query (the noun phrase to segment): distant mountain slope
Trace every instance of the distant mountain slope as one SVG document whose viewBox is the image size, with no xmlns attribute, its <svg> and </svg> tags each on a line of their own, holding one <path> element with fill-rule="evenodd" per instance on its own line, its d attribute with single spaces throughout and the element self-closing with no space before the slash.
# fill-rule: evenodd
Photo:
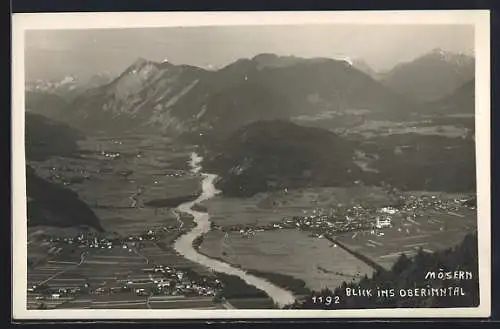
<svg viewBox="0 0 500 329">
<path fill-rule="evenodd" d="M 461 54 L 455 54 L 437 49 L 410 62 L 399 64 L 390 71 L 385 73 L 381 81 L 387 86 L 399 94 L 407 96 L 414 100 L 426 102 L 431 101 L 435 101 L 450 94 L 463 84 L 474 78 L 475 70 L 475 63 L 474 58 Z"/>
<path fill-rule="evenodd" d="M 85 138 L 82 133 L 64 124 L 53 121 L 41 115 L 27 112 L 25 115 L 25 147 L 27 160 L 42 160 L 52 156 L 71 156 L 78 152 L 77 140 Z"/>
<path fill-rule="evenodd" d="M 181 132 L 216 129 L 231 131 L 242 125 L 261 119 L 286 119 L 298 114 L 359 109 L 382 112 L 399 111 L 410 111 L 413 107 L 411 103 L 344 61 L 320 58 L 307 59 L 292 57 L 281 57 L 270 54 L 261 54 L 251 59 L 242 59 L 216 71 L 209 71 L 189 66 L 176 66 L 169 63 L 156 63 L 140 59 L 110 84 L 87 91 L 70 104 L 65 112 L 65 120 L 77 124 L 85 130 L 120 130 L 157 128 L 163 131 Z"/>
<path fill-rule="evenodd" d="M 361 171 L 353 162 L 353 149 L 349 143 L 331 132 L 324 130 L 299 126 L 290 122 L 277 120 L 255 122 L 242 127 L 210 152 L 215 155 L 207 158 L 203 163 L 204 170 L 217 173 L 222 177 L 217 185 L 225 195 L 236 196 L 248 196 L 262 191 L 287 188 L 295 188 L 307 186 L 351 185 Z"/>
<path fill-rule="evenodd" d="M 25 91 L 25 109 L 30 111 L 34 113 L 40 114 L 52 118 L 57 118 L 61 113 L 68 105 L 66 101 L 58 95 L 52 93 L 41 91 Z"/>
<path fill-rule="evenodd" d="M 262 70 L 258 77 L 258 81 L 272 90 L 285 96 L 297 107 L 301 109 L 303 114 L 327 111 L 366 110 L 370 112 L 378 112 L 387 113 L 401 111 L 409 111 L 413 109 L 413 105 L 404 98 L 394 93 L 383 85 L 366 74 L 360 71 L 345 61 L 339 60 L 315 60 L 303 62 L 290 67 Z"/>
<path fill-rule="evenodd" d="M 435 113 L 440 114 L 474 114 L 475 110 L 475 80 L 470 80 L 457 89 L 452 93 L 435 102 L 429 104 L 429 110 Z"/>
<path fill-rule="evenodd" d="M 353 60 L 352 65 L 357 69 L 373 78 L 373 79 L 378 80 L 381 78 L 380 73 L 379 73 L 372 68 L 365 60 L 361 59 L 357 59 Z"/>
<path fill-rule="evenodd" d="M 26 91 L 29 92 L 44 93 L 57 95 L 66 101 L 70 101 L 79 94 L 89 89 L 101 86 L 111 82 L 114 76 L 110 73 L 103 72 L 94 75 L 87 79 L 83 79 L 73 75 L 69 75 L 58 81 L 37 80 L 33 81 L 28 81 L 26 84 Z"/>
<path fill-rule="evenodd" d="M 84 130 L 110 130 L 117 131 L 135 129 L 146 123 L 153 125 L 158 124 L 166 126 L 177 125 L 174 119 L 170 119 L 167 111 L 173 104 L 196 84 L 206 71 L 198 68 L 187 66 L 175 66 L 169 63 L 156 63 L 142 59 L 138 59 L 123 73 L 109 84 L 89 90 L 75 99 L 69 106 L 63 119 L 76 124 Z"/>
</svg>

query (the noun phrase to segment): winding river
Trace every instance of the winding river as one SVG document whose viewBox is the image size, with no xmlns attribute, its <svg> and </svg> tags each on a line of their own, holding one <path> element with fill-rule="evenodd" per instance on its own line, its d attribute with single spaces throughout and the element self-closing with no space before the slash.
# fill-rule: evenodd
<svg viewBox="0 0 500 329">
<path fill-rule="evenodd" d="M 199 253 L 194 249 L 193 244 L 194 239 L 210 231 L 210 222 L 209 214 L 204 212 L 199 212 L 192 209 L 194 205 L 205 200 L 212 198 L 220 192 L 215 188 L 214 183 L 217 176 L 213 174 L 209 174 L 201 173 L 204 177 L 202 184 L 202 193 L 196 200 L 184 203 L 178 206 L 177 211 L 193 215 L 196 226 L 190 231 L 180 237 L 175 241 L 174 248 L 176 251 L 187 259 L 209 268 L 217 272 L 239 277 L 247 283 L 266 293 L 279 307 L 292 303 L 295 299 L 292 293 L 271 283 L 266 280 L 250 274 L 241 269 L 234 267 L 227 263 L 214 259 L 208 257 Z M 192 173 L 198 174 L 201 170 L 201 162 L 202 158 L 195 153 L 192 153 L 190 163 Z"/>
</svg>

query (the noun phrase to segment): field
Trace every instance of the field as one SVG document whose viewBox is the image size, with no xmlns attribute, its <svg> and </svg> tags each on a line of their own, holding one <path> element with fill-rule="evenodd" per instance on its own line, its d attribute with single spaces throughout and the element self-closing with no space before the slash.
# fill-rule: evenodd
<svg viewBox="0 0 500 329">
<path fill-rule="evenodd" d="M 157 275 L 144 273 L 143 269 L 151 267 L 151 264 L 164 264 L 179 269 L 189 269 L 207 277 L 215 275 L 204 268 L 192 263 L 181 257 L 171 250 L 161 250 L 155 242 L 146 241 L 140 251 L 133 249 L 126 249 L 118 247 L 109 249 L 82 248 L 74 252 L 64 252 L 42 264 L 33 268 L 28 271 L 28 287 L 45 283 L 51 288 L 66 289 L 81 287 L 86 283 L 92 291 L 101 288 L 107 289 L 123 287 L 127 282 L 132 281 L 131 288 L 144 288 L 153 286 L 151 279 L 161 278 Z M 69 308 L 148 308 L 146 304 L 147 296 L 138 296 L 132 292 L 119 292 L 97 294 L 84 292 L 74 298 L 61 298 L 54 300 L 43 301 L 48 307 Z M 156 297 L 150 301 L 151 308 L 212 308 L 216 307 L 211 297 L 206 298 L 176 296 Z M 41 302 L 35 299 L 41 294 L 35 293 L 28 293 L 28 306 L 37 308 Z M 85 251 L 87 255 L 82 258 L 81 253 Z"/>
<path fill-rule="evenodd" d="M 111 137 L 93 138 L 80 142 L 82 151 L 80 157 L 70 158 L 53 157 L 47 160 L 32 163 L 39 175 L 49 180 L 58 182 L 77 192 L 80 198 L 88 204 L 100 219 L 105 230 L 123 237 L 142 234 L 156 227 L 168 228 L 169 233 L 165 233 L 157 243 L 149 242 L 138 252 L 116 247 L 109 249 L 67 248 L 57 255 L 48 253 L 50 244 L 37 238 L 43 234 L 58 237 L 74 237 L 80 232 L 79 228 L 29 227 L 29 260 L 34 266 L 28 269 L 28 287 L 45 282 L 50 287 L 59 289 L 81 287 L 86 283 L 92 291 L 98 288 L 118 288 L 128 281 L 145 280 L 144 287 L 152 284 L 149 276 L 141 271 L 148 265 L 147 260 L 153 263 L 162 264 L 189 271 L 208 277 L 219 276 L 206 268 L 193 263 L 175 253 L 171 247 L 181 227 L 186 231 L 193 225 L 190 218 L 178 217 L 172 212 L 172 206 L 147 206 L 148 202 L 166 199 L 170 200 L 196 195 L 200 189 L 200 177 L 189 173 L 186 162 L 191 150 L 176 149 L 167 138 L 153 137 L 116 139 Z M 164 300 L 156 298 L 148 303 L 145 297 L 125 292 L 94 294 L 83 293 L 71 300 L 61 297 L 56 300 L 43 300 L 47 308 L 61 307 L 80 308 L 235 308 L 227 301 L 219 305 L 211 300 L 178 296 Z M 233 277 L 227 278 L 228 285 L 224 288 L 226 294 L 239 296 L 236 303 L 240 306 L 259 304 L 266 308 L 274 307 L 267 296 L 257 297 L 246 283 Z M 41 294 L 29 293 L 29 308 L 38 308 L 42 301 L 37 299 Z M 84 250 L 89 253 L 80 264 L 81 254 Z M 244 298 L 247 293 L 252 298 Z"/>
<path fill-rule="evenodd" d="M 278 231 L 271 231 L 257 232 L 255 236 L 248 238 L 243 237 L 238 233 L 229 233 L 226 238 L 222 232 L 212 231 L 205 236 L 204 241 L 200 247 L 200 251 L 212 257 L 220 258 L 234 265 L 239 265 L 245 269 L 252 269 L 264 272 L 280 273 L 300 279 L 306 282 L 306 286 L 311 289 L 320 289 L 324 287 L 334 287 L 346 280 L 351 280 L 357 276 L 371 273 L 372 269 L 339 247 L 334 247 L 328 240 L 309 237 L 307 233 L 296 230 L 282 230 Z"/>
<path fill-rule="evenodd" d="M 452 138 L 464 136 L 468 131 L 468 129 L 464 127 L 450 124 L 446 125 L 439 125 L 429 120 L 424 121 L 408 122 L 373 121 L 368 121 L 361 125 L 349 129 L 349 134 L 359 134 L 367 138 L 375 136 L 386 136 L 394 134 L 401 134 L 412 133 L 424 135 L 432 135 L 443 136 Z"/>
<path fill-rule="evenodd" d="M 90 138 L 79 143 L 83 153 L 80 158 L 73 159 L 54 157 L 42 162 L 32 162 L 40 176 L 53 180 L 66 181 L 76 177 L 83 179 L 67 186 L 78 193 L 79 197 L 88 204 L 100 219 L 102 225 L 106 231 L 113 231 L 122 235 L 139 234 L 155 226 L 167 226 L 178 225 L 175 217 L 167 207 L 148 207 L 144 205 L 150 201 L 181 197 L 198 193 L 200 188 L 199 184 L 200 178 L 189 173 L 185 164 L 189 156 L 189 150 L 178 150 L 173 146 L 168 138 L 146 136 L 142 139 L 135 138 L 118 140 L 113 138 Z"/>
<path fill-rule="evenodd" d="M 315 290 L 325 287 L 335 287 L 344 281 L 348 281 L 357 275 L 371 275 L 373 269 L 342 248 L 327 240 L 310 237 L 308 233 L 295 230 L 282 229 L 273 231 L 257 231 L 254 236 L 245 237 L 238 232 L 225 233 L 218 231 L 210 231 L 204 238 L 199 250 L 211 257 L 219 258 L 243 268 L 272 273 L 280 273 L 305 281 L 307 288 Z M 417 211 L 418 216 L 414 219 L 407 220 L 407 212 L 401 211 L 393 216 L 393 227 L 372 231 L 364 231 L 338 234 L 334 239 L 352 250 L 360 253 L 386 268 L 390 268 L 402 252 L 412 256 L 420 247 L 429 252 L 446 249 L 459 243 L 464 235 L 477 227 L 477 218 L 474 210 L 460 208 L 456 211 L 426 209 Z M 212 221 L 221 226 L 229 226 L 241 224 L 250 226 L 278 222 L 285 216 L 310 215 L 317 209 L 327 210 L 342 206 L 358 205 L 379 208 L 389 205 L 395 201 L 386 191 L 380 188 L 364 187 L 350 188 L 315 188 L 259 194 L 252 198 L 242 199 L 217 197 L 204 203 L 210 213 Z M 469 195 L 444 193 L 431 193 L 440 200 L 449 200 L 460 199 Z M 427 192 L 406 192 L 406 197 L 427 195 L 432 196 Z"/>
<path fill-rule="evenodd" d="M 192 297 L 174 296 L 170 298 L 149 298 L 145 296 L 137 296 L 133 294 L 118 294 L 116 295 L 92 297 L 88 298 L 68 299 L 61 299 L 58 301 L 52 301 L 44 302 L 51 308 L 78 309 L 224 309 L 224 306 L 204 297 Z"/>
<path fill-rule="evenodd" d="M 453 138 L 463 136 L 469 132 L 474 130 L 474 115 L 466 114 L 461 115 L 420 115 L 400 121 L 391 120 L 386 118 L 381 118 L 356 115 L 352 116 L 347 115 L 311 116 L 304 116 L 295 118 L 296 122 L 302 125 L 318 127 L 326 129 L 330 129 L 337 133 L 345 136 L 356 135 L 360 135 L 366 138 L 395 134 L 416 133 L 414 134 L 443 136 Z"/>
</svg>

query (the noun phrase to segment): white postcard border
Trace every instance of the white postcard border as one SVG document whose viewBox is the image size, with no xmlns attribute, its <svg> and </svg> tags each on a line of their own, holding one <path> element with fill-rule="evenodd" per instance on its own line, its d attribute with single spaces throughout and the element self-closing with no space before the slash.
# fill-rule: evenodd
<svg viewBox="0 0 500 329">
<path fill-rule="evenodd" d="M 13 259 L 12 270 L 12 313 L 14 320 L 35 319 L 199 319 L 278 318 L 409 318 L 448 317 L 490 317 L 491 299 L 490 174 L 490 41 L 489 10 L 474 10 L 444 11 L 400 11 L 330 12 L 224 12 L 118 13 L 68 13 L 14 14 L 12 20 L 13 31 L 12 38 L 12 170 L 12 204 L 13 214 L 12 223 Z M 437 308 L 346 310 L 141 310 L 74 310 L 66 309 L 44 310 L 26 310 L 27 265 L 27 226 L 25 160 L 24 145 L 24 34 L 25 30 L 58 29 L 133 28 L 179 26 L 282 25 L 297 25 L 301 24 L 343 24 L 353 25 L 384 24 L 436 24 L 471 24 L 475 26 L 476 87 L 476 148 L 479 258 L 480 304 L 478 308 Z"/>
</svg>

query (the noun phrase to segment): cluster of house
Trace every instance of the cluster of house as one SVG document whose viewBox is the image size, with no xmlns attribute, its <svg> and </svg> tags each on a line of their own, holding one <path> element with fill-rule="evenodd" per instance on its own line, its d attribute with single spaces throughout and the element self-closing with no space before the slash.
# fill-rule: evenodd
<svg viewBox="0 0 500 329">
<path fill-rule="evenodd" d="M 175 171 L 171 171 L 166 173 L 165 176 L 170 177 L 182 177 L 186 175 L 187 174 L 183 171 L 177 170 Z"/>
<path fill-rule="evenodd" d="M 94 295 L 98 295 L 118 293 L 132 293 L 141 296 L 160 295 L 183 296 L 189 297 L 194 296 L 215 296 L 222 289 L 223 285 L 221 281 L 217 279 L 202 277 L 195 279 L 191 278 L 187 272 L 169 266 L 161 265 L 153 265 L 152 267 L 143 269 L 143 273 L 148 274 L 148 278 L 141 278 L 121 280 L 117 280 L 117 285 L 113 287 L 99 287 L 92 289 L 87 281 L 80 287 L 62 288 L 52 287 L 45 283 L 28 288 L 28 292 L 37 293 L 36 300 L 51 300 L 69 297 L 73 297 L 83 292 Z"/>
<path fill-rule="evenodd" d="M 111 159 L 119 158 L 120 157 L 120 153 L 118 152 L 111 152 L 101 151 L 101 153 L 100 154 L 106 158 Z"/>
<path fill-rule="evenodd" d="M 152 284 L 149 289 L 151 291 L 144 287 L 135 288 L 135 294 L 141 294 L 164 295 L 197 296 L 215 296 L 222 287 L 222 284 L 220 280 L 203 277 L 196 280 L 192 278 L 186 272 L 168 266 L 160 265 L 156 265 L 151 268 L 143 269 L 144 273 L 150 273 L 150 278 L 149 279 Z M 129 280 L 128 284 L 133 285 L 134 283 Z"/>
<path fill-rule="evenodd" d="M 162 232 L 167 232 L 176 229 L 176 228 L 172 226 L 170 227 L 163 227 L 151 229 L 142 234 L 136 235 L 132 235 L 125 237 L 110 237 L 100 236 L 100 237 L 90 234 L 80 232 L 75 236 L 71 237 L 47 236 L 43 236 L 44 242 L 49 242 L 55 247 L 56 245 L 65 244 L 72 245 L 83 248 L 85 247 L 97 249 L 104 249 L 119 248 L 128 249 L 140 246 L 140 243 L 144 241 L 155 241 L 159 239 Z"/>
<path fill-rule="evenodd" d="M 130 279 L 119 281 L 120 285 L 115 287 L 100 287 L 93 290 L 89 293 L 99 295 L 113 293 L 121 293 L 126 292 L 141 296 L 163 295 L 164 296 L 183 296 L 187 297 L 194 296 L 215 296 L 222 287 L 222 283 L 218 280 L 204 278 L 200 280 L 194 280 L 189 277 L 186 272 L 168 266 L 160 265 L 156 265 L 150 268 L 143 269 L 143 272 L 149 274 L 149 278 L 135 279 Z"/>
<path fill-rule="evenodd" d="M 346 215 L 343 217 L 332 216 L 328 215 L 312 214 L 313 215 L 301 216 L 295 216 L 291 218 L 283 218 L 282 223 L 283 221 L 282 228 L 297 228 L 301 230 L 309 231 L 346 232 L 350 231 L 368 229 L 372 227 L 373 223 L 369 221 L 364 216 Z"/>
<path fill-rule="evenodd" d="M 390 220 L 381 216 L 374 217 L 372 213 L 367 209 L 359 205 L 356 205 L 344 211 L 343 215 L 335 214 L 326 214 L 320 209 L 314 209 L 310 215 L 301 215 L 290 217 L 285 217 L 278 223 L 271 223 L 260 225 L 235 225 L 223 227 L 213 224 L 211 229 L 227 232 L 239 232 L 242 236 L 247 237 L 253 236 L 256 232 L 263 231 L 286 229 L 298 229 L 306 231 L 321 232 L 344 232 L 367 229 L 371 229 L 375 226 L 379 228 L 390 226 Z"/>
<path fill-rule="evenodd" d="M 404 203 L 401 210 L 412 211 L 419 210 L 432 209 L 438 211 L 458 211 L 463 208 L 476 209 L 476 200 L 468 197 L 464 197 L 451 199 L 442 199 L 437 196 L 433 195 L 430 196 L 426 195 L 419 195 L 421 196 L 412 195 L 406 196 L 404 195 L 400 197 Z"/>
<path fill-rule="evenodd" d="M 30 293 L 35 293 L 39 294 L 34 298 L 37 300 L 54 300 L 67 297 L 72 297 L 77 295 L 81 293 L 85 289 L 89 288 L 89 283 L 84 283 L 82 287 L 51 287 L 46 283 L 42 283 L 44 284 L 34 285 L 26 290 Z"/>
<path fill-rule="evenodd" d="M 49 170 L 48 178 L 53 181 L 59 182 L 66 186 L 76 183 L 81 183 L 85 180 L 90 178 L 90 174 L 84 169 L 78 168 L 74 168 L 72 169 L 67 166 L 63 166 L 63 167 L 59 169 L 55 167 L 50 167 Z M 70 172 L 70 174 L 66 173 Z"/>
<path fill-rule="evenodd" d="M 245 237 L 252 237 L 257 231 L 262 231 L 294 228 L 307 231 L 312 231 L 314 236 L 321 237 L 327 233 L 337 233 L 364 230 L 371 230 L 375 232 L 378 230 L 393 226 L 393 221 L 395 217 L 403 215 L 402 219 L 410 222 L 414 222 L 419 212 L 429 209 L 448 212 L 457 211 L 464 207 L 471 209 L 475 209 L 476 205 L 475 200 L 468 198 L 442 199 L 436 196 L 414 196 L 416 195 L 406 196 L 400 196 L 402 202 L 397 207 L 389 206 L 377 208 L 364 207 L 358 204 L 352 206 L 348 208 L 344 208 L 332 209 L 327 215 L 323 210 L 319 209 L 312 210 L 310 214 L 290 217 L 284 217 L 280 223 L 273 223 L 262 225 L 235 225 L 223 227 L 212 223 L 212 229 L 227 232 L 238 232 Z"/>
</svg>

